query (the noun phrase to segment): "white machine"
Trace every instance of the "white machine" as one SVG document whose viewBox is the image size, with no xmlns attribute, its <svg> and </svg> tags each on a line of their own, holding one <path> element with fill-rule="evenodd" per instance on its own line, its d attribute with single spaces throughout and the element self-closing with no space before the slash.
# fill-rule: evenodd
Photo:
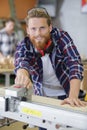
<svg viewBox="0 0 87 130">
<path fill-rule="evenodd" d="M 29 124 L 31 126 L 36 126 L 45 128 L 48 130 L 57 130 L 58 128 L 57 129 L 58 124 L 62 125 L 63 126 L 70 126 L 72 130 L 72 128 L 75 128 L 75 130 L 79 129 L 80 130 L 87 130 L 87 107 L 81 108 L 75 108 L 63 106 L 60 105 L 60 101 L 56 99 L 49 98 L 38 96 L 32 96 L 32 99 L 28 100 L 25 98 L 27 93 L 25 88 L 18 86 L 13 85 L 12 87 L 11 87 L 0 89 L 0 117 L 1 119 L 5 117 L 5 118 L 9 118 L 15 120 Z M 43 99 L 43 102 L 39 101 L 42 99 Z M 70 128 L 67 128 L 67 130 L 69 129 L 70 130 Z M 60 129 L 62 130 L 61 127 Z"/>
</svg>

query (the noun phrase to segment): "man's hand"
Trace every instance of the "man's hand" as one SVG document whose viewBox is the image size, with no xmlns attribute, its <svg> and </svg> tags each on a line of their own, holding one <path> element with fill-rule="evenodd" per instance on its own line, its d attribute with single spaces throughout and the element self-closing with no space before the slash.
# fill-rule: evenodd
<svg viewBox="0 0 87 130">
<path fill-rule="evenodd" d="M 18 71 L 17 69 L 17 72 L 15 80 L 15 84 L 20 85 L 24 87 L 25 87 L 29 88 L 33 86 L 33 85 L 29 77 L 29 74 L 27 70 L 23 69 L 19 69 Z"/>
<path fill-rule="evenodd" d="M 80 99 L 76 98 L 67 98 L 62 101 L 61 105 L 68 104 L 73 107 L 76 107 L 74 106 L 79 107 L 83 107 L 87 106 L 87 102 L 81 101 Z"/>
<path fill-rule="evenodd" d="M 72 106 L 72 107 L 77 106 L 77 107 L 86 106 L 87 104 L 86 102 L 80 100 L 78 97 L 79 94 L 81 81 L 77 79 L 72 79 L 70 82 L 70 88 L 69 97 L 63 100 L 62 105 L 64 104 L 68 104 Z"/>
</svg>

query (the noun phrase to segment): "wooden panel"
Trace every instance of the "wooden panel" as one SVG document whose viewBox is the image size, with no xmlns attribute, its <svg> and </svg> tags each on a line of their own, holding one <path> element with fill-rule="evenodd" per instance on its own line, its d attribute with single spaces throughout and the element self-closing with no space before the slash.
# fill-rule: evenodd
<svg viewBox="0 0 87 130">
<path fill-rule="evenodd" d="M 60 100 L 52 98 L 40 96 L 34 95 L 32 95 L 31 100 L 31 101 L 36 103 L 37 105 L 37 103 L 43 105 L 55 107 L 62 109 L 71 111 L 72 110 L 76 112 L 76 111 L 81 112 L 87 113 L 87 106 L 85 107 L 73 107 L 68 104 L 62 105 L 61 106 L 62 100 Z"/>
<path fill-rule="evenodd" d="M 13 73 L 14 69 L 5 69 L 1 68 L 3 69 L 0 68 L 0 73 Z"/>
<path fill-rule="evenodd" d="M 6 18 L 10 17 L 11 13 L 10 15 L 10 8 L 8 0 L 0 0 L 0 18 Z"/>
<path fill-rule="evenodd" d="M 19 20 L 21 20 L 25 18 L 27 13 L 28 9 L 35 7 L 37 3 L 37 0 L 15 0 L 14 3 L 15 5 L 16 15 Z"/>
</svg>

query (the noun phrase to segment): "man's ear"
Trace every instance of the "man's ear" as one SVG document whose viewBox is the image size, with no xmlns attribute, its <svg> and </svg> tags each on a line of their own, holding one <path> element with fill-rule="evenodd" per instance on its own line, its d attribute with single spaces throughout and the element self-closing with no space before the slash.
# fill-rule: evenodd
<svg viewBox="0 0 87 130">
<path fill-rule="evenodd" d="M 52 23 L 50 26 L 50 33 L 52 30 Z"/>
</svg>

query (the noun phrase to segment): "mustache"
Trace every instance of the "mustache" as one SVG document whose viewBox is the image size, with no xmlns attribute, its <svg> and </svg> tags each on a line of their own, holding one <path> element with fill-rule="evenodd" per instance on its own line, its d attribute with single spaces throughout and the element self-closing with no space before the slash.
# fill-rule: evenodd
<svg viewBox="0 0 87 130">
<path fill-rule="evenodd" d="M 42 38 L 45 36 L 37 35 L 39 36 L 34 36 L 34 38 L 40 38 L 38 37 Z"/>
</svg>

